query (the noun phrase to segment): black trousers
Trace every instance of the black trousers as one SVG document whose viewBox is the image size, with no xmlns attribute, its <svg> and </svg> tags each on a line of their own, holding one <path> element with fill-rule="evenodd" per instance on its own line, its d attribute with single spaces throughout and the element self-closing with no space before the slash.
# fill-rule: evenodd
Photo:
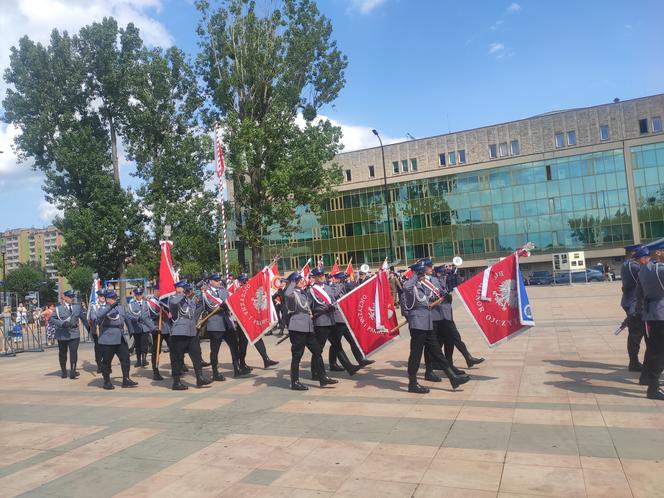
<svg viewBox="0 0 664 498">
<path fill-rule="evenodd" d="M 191 336 L 171 335 L 171 343 L 168 347 L 173 351 L 172 362 L 172 376 L 179 377 L 183 374 L 184 360 L 185 353 L 189 354 L 196 374 L 200 375 L 202 371 L 202 359 L 201 354 L 200 341 L 198 336 Z"/>
<path fill-rule="evenodd" d="M 100 344 L 99 346 L 101 351 L 102 361 L 102 374 L 106 375 L 110 375 L 111 371 L 111 364 L 114 356 L 117 356 L 120 362 L 123 378 L 128 378 L 129 374 L 130 366 L 129 348 L 123 337 L 120 344 L 114 345 L 110 345 Z"/>
<path fill-rule="evenodd" d="M 133 334 L 134 342 L 134 350 L 136 357 L 140 359 L 142 354 L 148 354 L 149 350 L 149 333 L 145 332 L 147 333 Z"/>
<path fill-rule="evenodd" d="M 98 343 L 98 334 L 94 333 L 91 333 L 94 343 L 94 352 L 96 365 L 97 365 L 100 370 L 101 368 L 102 359 L 101 354 L 101 350 Z"/>
<path fill-rule="evenodd" d="M 234 363 L 237 361 L 238 353 L 238 339 L 235 330 L 219 331 L 208 331 L 210 342 L 210 363 L 213 368 L 217 367 L 219 362 L 218 360 L 218 356 L 222 341 L 225 341 L 229 348 L 232 362 Z"/>
<path fill-rule="evenodd" d="M 152 335 L 151 362 L 153 371 L 158 371 L 157 356 L 157 350 L 158 342 L 160 342 L 159 347 L 160 354 L 163 350 L 163 344 L 164 342 L 168 345 L 171 364 L 173 361 L 172 351 L 170 339 L 170 335 L 159 334 L 156 330 L 151 333 Z"/>
<path fill-rule="evenodd" d="M 628 330 L 627 341 L 627 350 L 630 361 L 630 363 L 634 362 L 638 362 L 638 356 L 640 348 L 640 345 L 645 333 L 645 325 L 640 317 L 627 314 L 627 326 Z"/>
<path fill-rule="evenodd" d="M 69 357 L 72 368 L 75 368 L 77 361 L 77 355 L 80 339 L 76 339 L 62 340 L 58 340 L 59 356 L 59 360 L 60 366 L 62 370 L 66 370 L 67 360 L 67 353 L 69 350 Z"/>
<path fill-rule="evenodd" d="M 648 390 L 655 391 L 659 389 L 659 379 L 664 369 L 664 321 L 648 321 L 649 331 L 646 350 L 644 360 L 644 366 L 643 377 L 648 383 Z"/>
<path fill-rule="evenodd" d="M 246 365 L 246 359 L 247 349 L 249 342 L 245 334 L 241 330 L 237 331 L 238 347 L 238 357 L 240 365 Z M 261 337 L 254 345 L 257 350 L 262 358 L 265 363 L 269 359 L 265 345 L 263 340 Z"/>
<path fill-rule="evenodd" d="M 462 339 L 454 321 L 452 320 L 442 320 L 441 329 L 441 336 L 443 339 L 443 347 L 446 359 L 451 366 L 453 363 L 453 355 L 455 347 L 456 347 L 465 359 L 469 358 L 471 355 Z"/>
<path fill-rule="evenodd" d="M 324 351 L 325 346 L 331 334 L 333 335 L 335 327 L 333 326 L 314 326 L 314 334 L 319 344 L 321 351 L 321 356 Z M 312 376 L 315 376 L 315 371 L 313 361 L 311 367 Z"/>
<path fill-rule="evenodd" d="M 329 361 L 330 365 L 337 362 L 337 354 L 338 350 L 337 347 L 341 348 L 341 338 L 344 338 L 349 344 L 353 355 L 358 363 L 364 359 L 364 355 L 356 343 L 350 331 L 345 323 L 336 323 L 335 327 L 340 339 L 339 346 L 332 342 L 329 350 Z"/>
<path fill-rule="evenodd" d="M 320 379 L 325 376 L 325 370 L 321 354 L 321 347 L 315 334 L 295 331 L 289 331 L 289 337 L 291 344 L 292 361 L 291 362 L 291 382 L 299 381 L 299 367 L 301 359 L 304 353 L 305 347 L 312 353 L 312 369 Z"/>
<path fill-rule="evenodd" d="M 440 365 L 444 368 L 448 368 L 449 364 L 441 351 L 440 345 L 433 330 L 428 330 L 410 329 L 410 354 L 408 362 L 408 375 L 410 380 L 415 381 L 420 365 L 424 349 L 429 353 L 432 361 Z"/>
</svg>

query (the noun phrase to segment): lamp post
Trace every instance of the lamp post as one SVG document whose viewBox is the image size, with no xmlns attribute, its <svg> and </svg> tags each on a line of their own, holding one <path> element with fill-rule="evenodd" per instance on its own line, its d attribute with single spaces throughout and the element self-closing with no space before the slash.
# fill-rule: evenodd
<svg viewBox="0 0 664 498">
<path fill-rule="evenodd" d="M 386 166 L 385 162 L 384 147 L 380 135 L 376 129 L 372 129 L 372 133 L 378 138 L 380 144 L 384 177 L 383 192 L 384 200 L 387 216 L 388 227 L 389 249 L 388 259 L 391 264 L 394 259 L 395 254 L 393 245 L 392 234 L 391 216 L 390 213 L 388 196 L 387 185 Z"/>
<path fill-rule="evenodd" d="M 0 306 L 0 312 L 2 312 L 6 301 L 6 295 L 5 291 L 6 283 L 5 284 L 6 276 L 6 258 L 5 260 L 6 250 L 4 244 L 1 251 L 2 261 L 2 292 L 1 296 L 2 298 L 2 302 Z"/>
</svg>

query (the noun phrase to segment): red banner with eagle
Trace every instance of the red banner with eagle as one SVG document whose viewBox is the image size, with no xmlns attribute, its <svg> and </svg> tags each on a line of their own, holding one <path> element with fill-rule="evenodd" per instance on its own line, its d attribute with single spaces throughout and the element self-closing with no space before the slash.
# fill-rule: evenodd
<svg viewBox="0 0 664 498">
<path fill-rule="evenodd" d="M 240 286 L 226 301 L 229 308 L 249 342 L 253 344 L 259 340 L 262 336 L 273 327 L 276 322 L 276 315 L 271 297 L 271 285 L 270 272 L 268 268 L 264 268 L 245 284 Z"/>
</svg>

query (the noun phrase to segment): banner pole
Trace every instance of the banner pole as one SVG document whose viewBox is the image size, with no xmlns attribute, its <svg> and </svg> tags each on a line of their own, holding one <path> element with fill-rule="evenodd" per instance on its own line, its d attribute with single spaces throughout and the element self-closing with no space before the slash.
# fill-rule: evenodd
<svg viewBox="0 0 664 498">
<path fill-rule="evenodd" d="M 215 123 L 215 142 L 216 160 L 217 166 L 216 170 L 218 181 L 219 200 L 220 206 L 222 231 L 223 247 L 225 266 L 225 281 L 227 285 L 230 278 L 230 274 L 227 237 L 227 232 L 224 197 L 224 187 L 223 178 L 225 167 L 223 157 L 223 151 L 221 143 L 220 130 L 218 123 Z M 222 274 L 224 269 L 221 268 Z"/>
</svg>

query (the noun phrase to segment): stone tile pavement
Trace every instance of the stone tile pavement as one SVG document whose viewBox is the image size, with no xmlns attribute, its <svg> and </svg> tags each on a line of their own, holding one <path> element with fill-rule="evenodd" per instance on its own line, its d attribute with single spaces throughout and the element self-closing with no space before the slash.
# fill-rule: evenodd
<svg viewBox="0 0 664 498">
<path fill-rule="evenodd" d="M 255 368 L 253 377 L 216 383 L 211 388 L 172 392 L 169 381 L 152 382 L 149 369 L 131 369 L 139 388 L 103 392 L 89 343 L 81 346 L 82 376 L 77 380 L 59 379 L 56 350 L 0 359 L 0 493 L 4 496 L 184 497 L 188 496 L 259 497 L 512 497 L 664 497 L 664 404 L 645 399 L 645 388 L 637 384 L 637 375 L 626 371 L 625 335 L 611 334 L 622 318 L 619 302 L 620 282 L 560 287 L 536 287 L 529 290 L 538 327 L 495 350 L 488 350 L 461 308 L 456 308 L 456 322 L 472 352 L 488 360 L 470 371 L 473 380 L 454 393 L 447 382 L 432 385 L 428 396 L 406 393 L 407 337 L 377 354 L 376 363 L 350 378 L 343 372 L 336 387 L 321 389 L 307 379 L 308 363 L 303 364 L 303 379 L 313 387 L 303 394 L 288 390 L 289 343 L 276 346 L 274 337 L 266 340 L 270 355 L 282 362 L 274 369 Z M 258 353 L 251 348 L 248 363 L 260 366 Z M 224 373 L 229 374 L 228 351 L 222 348 Z"/>
</svg>

